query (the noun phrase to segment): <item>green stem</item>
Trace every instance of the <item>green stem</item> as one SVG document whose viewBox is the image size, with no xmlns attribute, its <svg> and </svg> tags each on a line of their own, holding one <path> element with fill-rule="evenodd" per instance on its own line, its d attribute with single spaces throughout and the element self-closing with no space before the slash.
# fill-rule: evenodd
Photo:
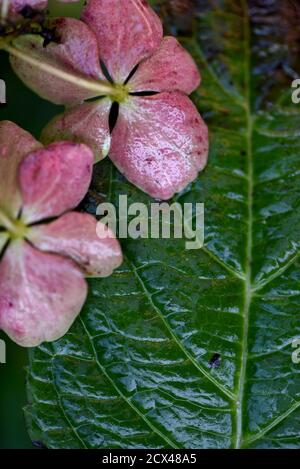
<svg viewBox="0 0 300 469">
<path fill-rule="evenodd" d="M 96 93 L 100 95 L 104 95 L 119 96 L 119 91 L 115 87 L 107 82 L 95 81 L 79 77 L 74 76 L 69 73 L 56 68 L 51 65 L 44 63 L 39 60 L 27 55 L 23 52 L 14 46 L 6 44 L 0 45 L 0 47 L 11 55 L 16 57 L 33 66 L 51 75 L 68 82 L 76 86 Z"/>
</svg>

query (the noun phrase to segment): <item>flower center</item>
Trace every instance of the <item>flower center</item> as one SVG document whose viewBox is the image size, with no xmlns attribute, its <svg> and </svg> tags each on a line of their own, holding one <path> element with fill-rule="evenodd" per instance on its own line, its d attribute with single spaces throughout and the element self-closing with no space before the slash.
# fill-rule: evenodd
<svg viewBox="0 0 300 469">
<path fill-rule="evenodd" d="M 10 238 L 14 240 L 22 238 L 26 237 L 27 227 L 22 221 L 18 220 L 14 220 L 12 219 L 8 216 L 0 209 L 0 227 L 1 225 L 4 227 L 8 234 Z"/>
<path fill-rule="evenodd" d="M 110 96 L 111 99 L 116 102 L 120 103 L 124 102 L 127 98 L 129 94 L 129 90 L 127 86 L 122 84 L 114 84 L 113 86 L 112 84 L 113 90 L 113 91 Z"/>
</svg>

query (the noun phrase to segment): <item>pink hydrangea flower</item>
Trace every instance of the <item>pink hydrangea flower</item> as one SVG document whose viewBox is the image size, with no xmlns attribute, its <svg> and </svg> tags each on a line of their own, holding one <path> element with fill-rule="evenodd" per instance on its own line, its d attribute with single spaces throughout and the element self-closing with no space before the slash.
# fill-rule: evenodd
<svg viewBox="0 0 300 469">
<path fill-rule="evenodd" d="M 29 134 L 11 122 L 3 121 L 0 125 L 0 320 L 0 326 L 14 341 L 23 346 L 36 346 L 42 342 L 56 340 L 65 334 L 82 308 L 87 294 L 87 284 L 83 275 L 108 276 L 122 263 L 122 256 L 119 244 L 110 230 L 99 223 L 97 233 L 101 232 L 100 239 L 96 233 L 97 221 L 90 215 L 71 211 L 85 196 L 91 180 L 93 161 L 92 151 L 85 145 L 71 142 L 56 142 L 45 148 Z"/>
<path fill-rule="evenodd" d="M 10 58 L 15 71 L 24 82 L 41 96 L 55 103 L 68 105 L 67 111 L 50 123 L 45 130 L 43 138 L 48 142 L 63 138 L 87 143 L 94 151 L 96 162 L 108 154 L 119 170 L 134 184 L 155 198 L 167 199 L 190 183 L 206 165 L 208 154 L 208 135 L 207 128 L 196 108 L 187 96 L 200 85 L 200 75 L 192 58 L 173 37 L 163 37 L 162 25 L 160 19 L 144 0 L 88 0 L 82 14 L 82 21 L 63 18 L 56 20 L 57 33 L 60 37 L 60 44 L 53 43 L 45 48 L 41 38 L 31 36 L 18 39 L 15 44 L 19 53 Z M 111 134 L 109 122 L 112 101 L 119 102 L 119 114 Z M 111 80 L 107 80 L 104 68 L 100 66 L 100 61 L 105 65 Z M 88 100 L 106 94 L 104 99 Z M 29 54 L 34 60 L 28 59 Z"/>
</svg>

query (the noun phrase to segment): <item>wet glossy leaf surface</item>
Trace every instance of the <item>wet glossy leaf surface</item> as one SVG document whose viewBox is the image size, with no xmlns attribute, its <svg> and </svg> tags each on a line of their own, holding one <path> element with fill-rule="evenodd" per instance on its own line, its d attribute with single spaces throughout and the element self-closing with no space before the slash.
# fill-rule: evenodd
<svg viewBox="0 0 300 469">
<path fill-rule="evenodd" d="M 291 102 L 291 83 L 300 71 L 299 63 L 300 13 L 297 4 L 291 1 L 211 1 L 155 1 L 165 20 L 166 28 L 180 36 L 183 44 L 191 51 L 202 73 L 203 84 L 193 97 L 210 128 L 211 151 L 208 168 L 176 200 L 180 202 L 205 202 L 205 248 L 187 252 L 184 240 L 129 240 L 122 242 L 126 262 L 112 278 L 90 281 L 89 297 L 80 318 L 63 340 L 31 351 L 28 386 L 30 400 L 26 413 L 32 439 L 41 441 L 49 448 L 235 448 L 295 448 L 300 446 L 300 367 L 292 362 L 292 342 L 299 334 L 299 296 L 300 170 L 299 107 Z M 108 161 L 97 165 L 92 188 L 84 208 L 93 214 L 100 201 L 118 203 L 118 194 L 127 194 L 130 202 L 151 203 L 151 199 L 126 182 Z"/>
</svg>

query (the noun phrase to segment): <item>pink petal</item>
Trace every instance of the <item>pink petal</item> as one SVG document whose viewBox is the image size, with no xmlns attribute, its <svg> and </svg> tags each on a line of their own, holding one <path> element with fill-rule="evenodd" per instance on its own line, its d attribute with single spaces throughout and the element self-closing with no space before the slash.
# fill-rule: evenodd
<svg viewBox="0 0 300 469">
<path fill-rule="evenodd" d="M 59 18 L 52 21 L 59 38 L 59 44 L 52 42 L 46 47 L 43 47 L 44 39 L 38 35 L 28 35 L 22 36 L 14 41 L 14 45 L 25 54 L 39 60 L 40 62 L 51 66 L 58 70 L 69 73 L 75 78 L 80 78 L 96 80 L 105 80 L 100 68 L 98 48 L 96 38 L 91 30 L 82 22 L 78 20 L 69 18 Z M 99 95 L 100 93 L 71 83 L 42 70 L 36 66 L 32 66 L 22 59 L 11 56 L 11 63 L 16 73 L 26 85 L 42 97 L 56 104 L 73 104 L 81 102 L 86 99 Z"/>
<path fill-rule="evenodd" d="M 152 91 L 180 91 L 189 94 L 199 86 L 200 82 L 200 75 L 196 65 L 192 57 L 180 44 L 174 37 L 165 37 L 162 42 L 158 50 L 149 58 L 143 61 L 139 66 L 137 71 L 129 82 L 131 92 Z"/>
<path fill-rule="evenodd" d="M 81 272 L 73 262 L 57 255 L 41 253 L 26 242 L 14 242 L 8 248 L 0 264 L 0 327 L 18 344 L 27 347 L 36 346 L 45 341 L 53 341 L 58 339 L 66 333 L 81 310 L 87 295 L 87 286 Z"/>
<path fill-rule="evenodd" d="M 95 161 L 99 161 L 108 155 L 110 146 L 109 113 L 111 106 L 111 101 L 108 99 L 103 99 L 89 103 L 85 103 L 73 108 L 54 118 L 45 128 L 42 135 L 42 142 L 49 143 L 58 140 L 71 140 L 84 143 L 90 147 L 94 152 Z"/>
<path fill-rule="evenodd" d="M 28 238 L 33 244 L 41 250 L 59 254 L 67 257 L 71 257 L 88 275 L 106 277 L 112 274 L 114 270 L 122 264 L 122 254 L 120 246 L 113 233 L 101 223 L 97 224 L 97 220 L 88 214 L 73 212 L 69 212 L 50 224 L 34 226 L 30 230 Z M 99 238 L 99 230 L 103 235 Z"/>
<path fill-rule="evenodd" d="M 206 126 L 194 105 L 185 95 L 175 93 L 164 93 L 147 97 L 132 97 L 128 104 L 120 107 L 119 119 L 112 135 L 112 145 L 110 153 L 111 158 L 121 172 L 134 184 L 155 198 L 162 199 L 169 199 L 197 177 L 198 172 L 204 168 L 207 162 L 208 154 L 208 134 Z"/>
<path fill-rule="evenodd" d="M 21 164 L 19 176 L 23 199 L 22 221 L 27 224 L 39 221 L 48 217 L 55 217 L 77 206 L 84 197 L 88 190 L 91 180 L 93 164 L 93 156 L 92 152 L 86 145 L 67 142 L 58 142 L 50 145 L 46 148 L 30 154 Z"/>
<path fill-rule="evenodd" d="M 14 123 L 7 121 L 2 121 L 0 124 L 0 207 L 9 215 L 13 218 L 16 217 L 21 207 L 21 197 L 18 185 L 17 174 L 19 165 L 23 158 L 29 153 L 42 147 L 42 145 L 38 142 L 27 132 L 20 128 Z"/>
<path fill-rule="evenodd" d="M 100 56 L 113 79 L 118 83 L 123 83 L 135 66 L 142 60 L 150 55 L 158 48 L 162 38 L 162 26 L 159 18 L 149 6 L 145 0 L 88 0 L 87 5 L 83 11 L 82 19 L 87 23 L 96 34 L 98 41 Z"/>
</svg>

